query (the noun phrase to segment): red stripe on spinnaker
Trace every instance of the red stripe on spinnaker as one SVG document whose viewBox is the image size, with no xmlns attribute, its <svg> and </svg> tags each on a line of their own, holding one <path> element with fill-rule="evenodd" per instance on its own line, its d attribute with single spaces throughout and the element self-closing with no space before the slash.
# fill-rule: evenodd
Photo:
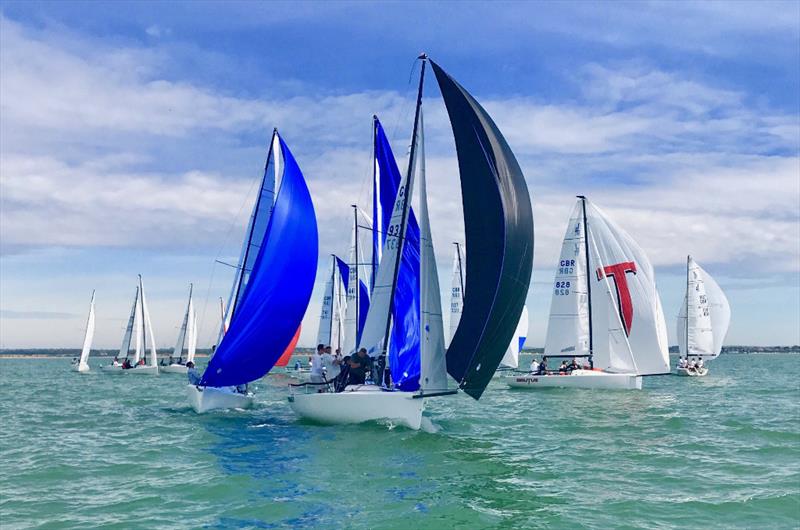
<svg viewBox="0 0 800 530">
<path fill-rule="evenodd" d="M 289 361 L 291 356 L 294 351 L 300 336 L 301 326 L 298 326 L 297 330 L 294 336 L 288 346 L 284 352 L 275 364 L 275 366 L 283 367 L 287 365 Z"/>
</svg>

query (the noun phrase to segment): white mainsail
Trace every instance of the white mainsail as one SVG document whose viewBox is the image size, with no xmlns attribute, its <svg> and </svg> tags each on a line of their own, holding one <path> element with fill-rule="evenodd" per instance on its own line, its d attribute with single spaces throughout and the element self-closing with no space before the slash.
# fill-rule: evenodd
<svg viewBox="0 0 800 530">
<path fill-rule="evenodd" d="M 137 313 L 139 289 L 137 284 L 134 300 L 131 308 L 131 312 L 126 327 L 126 329 L 118 355 L 119 358 L 127 357 L 130 348 L 131 340 L 133 335 L 134 325 Z"/>
<path fill-rule="evenodd" d="M 330 271 L 325 286 L 323 294 L 323 300 L 321 305 L 319 323 L 317 338 L 317 344 L 330 345 L 331 343 L 333 313 L 334 293 L 334 277 L 336 273 L 336 265 L 335 258 L 332 256 Z"/>
<path fill-rule="evenodd" d="M 436 261 L 430 226 L 427 199 L 423 117 L 420 112 L 418 142 L 419 154 L 417 167 L 419 183 L 420 270 L 420 386 L 423 392 L 446 390 L 448 385 L 446 366 L 441 298 Z"/>
<path fill-rule="evenodd" d="M 149 366 L 157 366 L 157 353 L 153 329 L 150 318 L 149 312 L 147 306 L 142 280 L 140 275 L 139 279 L 141 300 L 141 311 L 144 330 L 147 334 L 145 341 L 149 340 L 150 343 Z"/>
<path fill-rule="evenodd" d="M 192 291 L 193 287 L 190 283 L 189 298 L 185 314 L 179 332 L 176 345 L 173 349 L 173 352 L 171 356 L 174 360 L 173 362 L 180 362 L 182 359 L 184 346 L 192 330 L 189 329 L 190 323 L 190 319 L 193 318 L 192 314 L 193 310 L 192 303 Z"/>
<path fill-rule="evenodd" d="M 504 356 L 500 363 L 502 367 L 516 369 L 519 365 L 519 356 L 522 346 L 527 336 L 529 324 L 529 316 L 527 306 L 523 306 L 523 310 L 517 327 Z"/>
<path fill-rule="evenodd" d="M 678 340 L 681 355 L 700 356 L 709 359 L 715 358 L 720 354 L 722 346 L 730 321 L 730 307 L 726 297 L 715 280 L 690 257 L 687 261 L 687 290 L 678 316 L 677 325 Z"/>
<path fill-rule="evenodd" d="M 90 308 L 86 327 L 84 340 L 78 365 L 80 371 L 89 370 L 88 359 L 95 329 L 95 291 L 93 291 L 90 304 Z"/>
<path fill-rule="evenodd" d="M 464 295 L 464 254 L 463 247 L 458 243 L 454 243 L 455 248 L 453 262 L 453 266 L 451 283 L 449 334 L 448 343 L 451 341 L 458 327 L 463 309 Z"/>
<path fill-rule="evenodd" d="M 586 210 L 586 223 L 589 240 L 589 275 L 591 299 L 592 342 L 594 366 L 614 372 L 635 373 L 639 375 L 662 374 L 669 372 L 669 360 L 666 328 L 660 298 L 656 289 L 654 270 L 643 249 L 623 230 L 614 223 L 590 201 L 583 198 Z"/>
<path fill-rule="evenodd" d="M 193 362 L 196 354 L 196 349 L 198 337 L 197 322 L 197 316 L 193 306 L 193 301 L 190 296 L 188 312 L 187 333 L 187 362 Z"/>
<path fill-rule="evenodd" d="M 544 355 L 572 355 L 581 356 L 589 354 L 589 307 L 587 291 L 586 256 L 586 244 L 584 230 L 582 201 L 578 201 L 571 214 L 564 238 L 554 281 L 548 325 L 544 349 Z"/>
</svg>

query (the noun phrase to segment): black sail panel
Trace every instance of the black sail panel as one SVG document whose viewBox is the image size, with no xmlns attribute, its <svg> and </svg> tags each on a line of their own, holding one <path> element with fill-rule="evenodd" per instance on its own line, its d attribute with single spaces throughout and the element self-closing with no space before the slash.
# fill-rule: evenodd
<svg viewBox="0 0 800 530">
<path fill-rule="evenodd" d="M 487 112 L 467 91 L 436 64 L 431 61 L 449 116 L 454 134 L 460 173 L 466 240 L 466 277 L 463 312 L 458 327 L 446 353 L 448 373 L 458 381 L 461 388 L 475 399 L 479 399 L 495 372 L 511 340 L 520 318 L 532 276 L 534 234 L 531 202 L 524 176 L 515 157 L 504 138 Z"/>
</svg>

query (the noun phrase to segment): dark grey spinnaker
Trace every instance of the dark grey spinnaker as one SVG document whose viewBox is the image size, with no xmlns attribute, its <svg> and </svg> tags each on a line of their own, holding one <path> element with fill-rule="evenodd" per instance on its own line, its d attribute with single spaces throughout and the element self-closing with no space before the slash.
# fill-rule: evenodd
<svg viewBox="0 0 800 530">
<path fill-rule="evenodd" d="M 435 63 L 431 61 L 449 116 L 455 138 L 460 174 L 466 241 L 466 280 L 463 312 L 458 327 L 446 353 L 447 371 L 467 394 L 479 399 L 502 359 L 519 321 L 528 291 L 532 273 L 534 236 L 533 219 L 530 197 L 524 177 L 517 161 L 506 141 L 487 112 L 466 90 Z"/>
</svg>

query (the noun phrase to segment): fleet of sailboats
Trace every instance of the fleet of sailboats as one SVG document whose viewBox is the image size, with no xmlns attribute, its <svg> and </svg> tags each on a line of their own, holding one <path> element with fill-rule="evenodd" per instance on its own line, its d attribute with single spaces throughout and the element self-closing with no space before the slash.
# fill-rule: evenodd
<svg viewBox="0 0 800 530">
<path fill-rule="evenodd" d="M 494 375 L 501 375 L 509 387 L 531 389 L 551 387 L 619 389 L 641 389 L 643 377 L 670 373 L 666 325 L 651 263 L 642 248 L 591 201 L 580 195 L 570 215 L 553 282 L 544 356 L 550 363 L 534 373 L 519 372 L 520 354 L 528 336 L 529 314 L 525 304 L 532 275 L 534 235 L 530 193 L 516 158 L 489 114 L 459 83 L 423 53 L 407 164 L 401 173 L 379 118 L 373 115 L 372 216 L 353 204 L 352 233 L 346 259 L 331 254 L 322 299 L 316 341 L 348 357 L 363 349 L 372 364 L 371 378 L 361 382 L 347 379 L 290 385 L 289 406 L 298 416 L 322 423 L 355 423 L 385 419 L 419 430 L 426 400 L 463 392 L 479 400 Z M 189 404 L 196 412 L 253 406 L 255 395 L 247 385 L 265 376 L 274 366 L 286 366 L 295 350 L 315 280 L 319 247 L 316 217 L 308 186 L 291 152 L 275 128 L 270 141 L 265 168 L 247 228 L 227 303 L 219 298 L 220 326 L 213 354 L 201 376 L 193 368 L 198 342 L 198 324 L 192 284 L 172 355 L 159 366 L 155 338 L 140 274 L 120 350 L 112 365 L 100 366 L 103 372 L 137 374 L 179 373 L 190 376 L 186 391 Z M 465 243 L 454 242 L 448 329 L 444 327 L 442 301 L 428 205 L 423 100 L 426 68 L 431 67 L 443 98 L 455 140 L 464 215 Z M 689 256 L 687 260 L 686 291 L 676 324 L 682 361 L 712 360 L 720 354 L 732 315 L 727 298 L 714 279 Z M 90 372 L 88 361 L 95 329 L 95 294 L 93 290 L 81 354 L 71 369 L 82 374 Z M 708 369 L 681 364 L 677 375 L 704 376 Z M 570 370 L 557 370 L 556 363 L 565 358 L 574 362 Z"/>
</svg>

